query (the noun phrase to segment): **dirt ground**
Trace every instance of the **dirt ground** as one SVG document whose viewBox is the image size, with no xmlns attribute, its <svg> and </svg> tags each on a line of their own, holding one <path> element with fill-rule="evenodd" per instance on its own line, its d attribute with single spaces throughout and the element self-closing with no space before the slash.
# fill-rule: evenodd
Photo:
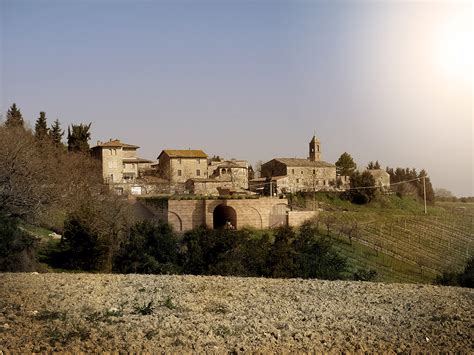
<svg viewBox="0 0 474 355">
<path fill-rule="evenodd" d="M 468 289 L 422 285 L 290 279 L 275 279 L 181 276 L 79 274 L 6 274 L 0 274 L 0 353 L 60 351 L 196 352 L 223 353 L 275 352 L 286 353 L 315 351 L 320 352 L 400 352 L 419 351 L 430 352 L 447 351 L 473 353 L 474 317 L 474 291 Z"/>
</svg>

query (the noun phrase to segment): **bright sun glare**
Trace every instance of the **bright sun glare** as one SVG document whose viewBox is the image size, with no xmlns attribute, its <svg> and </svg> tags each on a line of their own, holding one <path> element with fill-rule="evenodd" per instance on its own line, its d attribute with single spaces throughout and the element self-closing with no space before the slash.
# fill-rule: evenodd
<svg viewBox="0 0 474 355">
<path fill-rule="evenodd" d="M 474 42 L 472 26 L 472 17 L 467 18 L 459 16 L 440 26 L 439 32 L 437 38 L 437 54 L 438 64 L 441 70 L 448 78 L 473 83 L 473 78 Z"/>
</svg>

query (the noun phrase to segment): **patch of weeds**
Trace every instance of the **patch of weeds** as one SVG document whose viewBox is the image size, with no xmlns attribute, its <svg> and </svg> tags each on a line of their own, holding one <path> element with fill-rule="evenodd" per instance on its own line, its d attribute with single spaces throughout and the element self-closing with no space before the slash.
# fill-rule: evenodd
<svg viewBox="0 0 474 355">
<path fill-rule="evenodd" d="M 148 315 L 152 314 L 154 309 L 153 304 L 153 300 L 151 300 L 151 301 L 142 305 L 136 305 L 134 306 L 134 310 L 135 314 L 146 315 Z"/>
<path fill-rule="evenodd" d="M 144 288 L 140 288 L 139 290 L 138 288 L 138 292 L 144 292 L 147 290 Z"/>
<path fill-rule="evenodd" d="M 448 315 L 442 314 L 444 315 L 436 316 L 432 316 L 430 320 L 434 322 L 438 322 L 443 323 L 451 320 L 451 317 Z"/>
<path fill-rule="evenodd" d="M 171 296 L 167 296 L 163 302 L 162 305 L 167 308 L 173 310 L 171 309 L 176 309 L 177 306 L 174 303 Z"/>
<path fill-rule="evenodd" d="M 144 336 L 145 338 L 149 340 L 153 338 L 154 336 L 158 334 L 158 332 L 156 330 L 152 329 L 148 331 L 147 331 Z"/>
<path fill-rule="evenodd" d="M 45 335 L 49 340 L 50 346 L 55 346 L 57 342 L 62 345 L 66 345 L 71 341 L 76 338 L 82 341 L 89 339 L 90 335 L 90 331 L 86 327 L 75 325 L 72 330 L 68 331 L 64 331 L 56 327 L 49 327 L 46 331 Z"/>
<path fill-rule="evenodd" d="M 224 325 L 217 325 L 213 330 L 215 334 L 224 338 L 225 337 L 231 335 L 232 332 L 230 328 Z"/>
<path fill-rule="evenodd" d="M 214 313 L 217 314 L 226 314 L 230 312 L 228 305 L 218 302 L 214 302 L 207 306 L 205 310 L 208 312 Z"/>
<path fill-rule="evenodd" d="M 37 313 L 35 317 L 39 320 L 45 321 L 56 320 L 60 320 L 64 321 L 66 318 L 66 312 L 56 311 L 46 310 L 42 310 Z"/>
</svg>

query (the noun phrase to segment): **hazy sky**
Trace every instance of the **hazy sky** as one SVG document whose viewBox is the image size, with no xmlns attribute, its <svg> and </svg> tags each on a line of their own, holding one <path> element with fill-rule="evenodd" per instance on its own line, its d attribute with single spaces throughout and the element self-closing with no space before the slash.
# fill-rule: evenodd
<svg viewBox="0 0 474 355">
<path fill-rule="evenodd" d="M 361 168 L 377 158 L 385 166 L 413 167 L 427 170 L 435 187 L 447 188 L 457 195 L 474 195 L 472 57 L 473 50 L 472 7 L 471 2 L 325 1 L 122 1 L 102 0 L 94 1 L 0 0 L 0 58 L 1 62 L 0 111 L 4 114 L 13 101 L 17 103 L 26 119 L 33 123 L 40 111 L 46 111 L 50 123 L 58 117 L 65 128 L 69 123 L 92 122 L 92 142 L 114 138 L 141 146 L 140 156 L 155 159 L 163 148 L 203 149 L 210 155 L 265 161 L 275 157 L 307 157 L 309 141 L 314 131 L 321 140 L 324 160 L 334 163 L 343 152 L 349 152 Z"/>
</svg>

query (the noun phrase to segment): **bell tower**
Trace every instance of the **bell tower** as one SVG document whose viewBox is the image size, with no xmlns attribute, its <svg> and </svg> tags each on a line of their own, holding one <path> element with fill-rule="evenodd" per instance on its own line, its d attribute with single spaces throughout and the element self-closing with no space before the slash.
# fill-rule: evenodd
<svg viewBox="0 0 474 355">
<path fill-rule="evenodd" d="M 314 162 L 315 161 L 320 161 L 321 159 L 321 146 L 320 142 L 316 137 L 314 134 L 313 137 L 309 144 L 309 160 Z"/>
</svg>

